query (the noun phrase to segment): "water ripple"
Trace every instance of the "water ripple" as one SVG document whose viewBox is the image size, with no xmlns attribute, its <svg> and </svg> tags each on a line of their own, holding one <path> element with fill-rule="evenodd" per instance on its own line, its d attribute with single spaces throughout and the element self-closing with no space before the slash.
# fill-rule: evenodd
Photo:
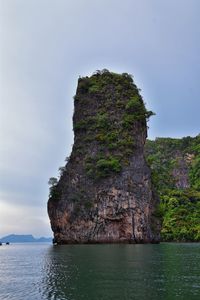
<svg viewBox="0 0 200 300">
<path fill-rule="evenodd" d="M 151 299 L 157 300 L 164 299 L 172 299 L 191 300 L 199 299 L 200 291 L 200 244 L 166 244 L 156 245 L 86 245 L 54 246 L 46 244 L 23 244 L 4 246 L 0 247 L 0 299 L 5 300 L 82 300 L 125 300 L 138 299 L 142 300 Z"/>
</svg>

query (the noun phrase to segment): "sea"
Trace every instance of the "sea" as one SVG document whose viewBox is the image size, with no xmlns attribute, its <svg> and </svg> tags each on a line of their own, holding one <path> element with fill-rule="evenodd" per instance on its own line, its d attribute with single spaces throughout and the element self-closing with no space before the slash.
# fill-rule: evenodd
<svg viewBox="0 0 200 300">
<path fill-rule="evenodd" d="M 54 300 L 139 300 L 167 300 L 176 299 L 187 300 L 200 299 L 200 243 L 174 243 L 148 244 L 144 245 L 140 244 L 133 245 L 117 244 L 110 245 L 106 244 L 88 245 L 68 245 L 58 246 L 49 244 L 33 243 L 26 243 L 22 244 L 13 244 L 0 246 L 0 300 L 41 300 L 45 299 Z"/>
</svg>

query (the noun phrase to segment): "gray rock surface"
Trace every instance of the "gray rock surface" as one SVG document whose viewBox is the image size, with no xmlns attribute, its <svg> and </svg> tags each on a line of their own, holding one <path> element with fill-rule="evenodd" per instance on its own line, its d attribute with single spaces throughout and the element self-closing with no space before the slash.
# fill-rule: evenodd
<svg viewBox="0 0 200 300">
<path fill-rule="evenodd" d="M 92 76 L 79 79 L 74 104 L 73 124 L 74 128 L 74 143 L 71 155 L 66 165 L 63 169 L 59 181 L 50 188 L 50 195 L 48 203 L 48 212 L 54 234 L 54 241 L 59 244 L 76 243 L 141 243 L 158 242 L 160 226 L 159 222 L 155 215 L 156 206 L 159 200 L 155 194 L 151 181 L 151 173 L 144 157 L 144 146 L 147 134 L 146 119 L 150 116 L 151 112 L 146 111 L 142 98 L 131 77 L 127 73 L 122 75 L 111 73 L 106 70 L 97 73 Z"/>
</svg>

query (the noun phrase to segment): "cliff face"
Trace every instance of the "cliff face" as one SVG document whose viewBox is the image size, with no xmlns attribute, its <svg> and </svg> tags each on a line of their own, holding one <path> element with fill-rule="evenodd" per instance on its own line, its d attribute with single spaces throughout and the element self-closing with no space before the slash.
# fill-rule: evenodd
<svg viewBox="0 0 200 300">
<path fill-rule="evenodd" d="M 157 213 L 163 221 L 162 223 L 161 238 L 164 241 L 200 241 L 200 168 L 200 135 L 193 138 L 191 137 L 185 137 L 181 139 L 163 138 L 158 138 L 154 141 L 147 141 L 145 149 L 147 160 L 152 170 L 152 178 L 160 199 L 160 203 L 158 208 Z"/>
<path fill-rule="evenodd" d="M 159 242 L 159 223 L 154 214 L 158 200 L 154 193 L 151 181 L 151 173 L 144 157 L 144 146 L 147 133 L 146 120 L 152 113 L 147 111 L 138 90 L 131 77 L 126 73 L 121 75 L 105 71 L 97 73 L 90 77 L 80 78 L 74 100 L 74 114 L 73 118 L 74 136 L 74 143 L 71 155 L 65 167 L 61 169 L 61 176 L 58 182 L 53 182 L 50 191 L 50 195 L 48 203 L 48 211 L 55 242 L 60 243 L 82 243 L 125 242 L 135 243 L 146 242 Z"/>
<path fill-rule="evenodd" d="M 155 184 L 158 191 L 165 189 L 180 189 L 182 190 L 190 188 L 199 189 L 200 187 L 199 174 L 200 148 L 200 134 L 196 137 L 185 137 L 181 139 L 165 138 L 158 138 L 154 141 L 147 140 L 145 147 L 145 153 L 148 163 L 152 170 Z"/>
</svg>

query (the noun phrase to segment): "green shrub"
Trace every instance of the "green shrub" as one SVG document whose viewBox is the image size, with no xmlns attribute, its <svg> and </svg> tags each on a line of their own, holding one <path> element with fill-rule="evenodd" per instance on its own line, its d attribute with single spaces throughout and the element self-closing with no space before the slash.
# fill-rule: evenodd
<svg viewBox="0 0 200 300">
<path fill-rule="evenodd" d="M 79 88 L 82 93 L 87 93 L 89 89 L 90 85 L 90 79 L 86 77 L 87 78 L 83 78 L 79 79 L 79 83 L 78 84 Z"/>
<path fill-rule="evenodd" d="M 82 120 L 73 124 L 75 125 L 73 126 L 74 130 L 78 130 L 83 129 L 81 130 L 86 129 L 87 129 L 87 121 L 86 120 Z"/>
<path fill-rule="evenodd" d="M 49 189 L 49 199 L 54 200 L 52 201 L 56 201 L 60 200 L 61 194 L 59 189 L 58 188 L 58 179 L 54 177 L 51 177 L 48 182 L 49 186 L 50 186 Z"/>
<path fill-rule="evenodd" d="M 107 131 L 100 131 L 100 132 L 96 134 L 96 139 L 100 142 L 110 144 L 108 143 L 116 142 L 118 139 L 118 135 L 120 134 L 116 131 L 114 131 L 107 133 Z"/>
<path fill-rule="evenodd" d="M 136 115 L 124 114 L 122 124 L 125 129 L 130 129 L 134 126 L 133 125 L 137 118 L 134 116 Z"/>
<path fill-rule="evenodd" d="M 190 178 L 191 185 L 196 189 L 200 191 L 200 155 L 196 157 L 192 163 L 189 174 Z"/>
<path fill-rule="evenodd" d="M 152 116 L 156 114 L 155 113 L 151 111 L 147 111 L 141 98 L 139 95 L 140 94 L 137 94 L 129 100 L 125 107 L 128 114 L 134 115 L 136 121 L 137 120 L 144 119 L 144 118 L 148 119 Z"/>
<path fill-rule="evenodd" d="M 58 179 L 54 177 L 51 177 L 48 182 L 48 185 L 51 187 L 56 186 L 58 183 Z"/>
<path fill-rule="evenodd" d="M 135 144 L 133 139 L 132 136 L 127 136 L 125 137 L 121 139 L 120 139 L 118 144 L 120 145 L 118 146 L 129 147 L 134 147 Z"/>
<path fill-rule="evenodd" d="M 87 117 L 86 118 L 81 120 L 78 122 L 74 123 L 74 130 L 83 130 L 92 129 L 96 121 L 95 117 L 91 116 Z"/>
<path fill-rule="evenodd" d="M 91 93 L 95 93 L 100 91 L 101 90 L 101 86 L 98 84 L 96 83 L 92 85 L 89 87 L 89 92 Z"/>
<path fill-rule="evenodd" d="M 110 121 L 109 123 L 109 118 L 107 113 L 101 113 L 103 114 L 98 114 L 96 117 L 96 127 L 99 128 L 107 129 L 109 127 Z"/>
<path fill-rule="evenodd" d="M 166 241 L 170 241 L 174 240 L 179 241 L 200 241 L 199 230 L 199 226 L 200 204 L 200 193 L 190 190 L 165 190 L 164 194 L 160 196 L 161 201 L 159 207 L 162 212 L 163 223 L 161 233 L 162 239 Z"/>
<path fill-rule="evenodd" d="M 120 159 L 116 156 L 109 156 L 105 158 L 103 157 L 103 153 L 102 155 L 99 155 L 99 157 L 87 158 L 86 160 L 85 167 L 87 175 L 91 178 L 95 180 L 97 179 L 106 177 L 111 175 L 111 174 L 120 172 L 122 167 L 120 163 Z"/>
<path fill-rule="evenodd" d="M 109 143 L 107 146 L 109 150 L 114 150 L 119 149 L 118 144 L 119 143 Z"/>
<path fill-rule="evenodd" d="M 141 101 L 139 95 L 136 95 L 134 96 L 130 99 L 126 105 L 126 107 L 125 107 L 127 111 L 131 112 L 135 112 L 136 111 L 142 110 L 143 103 Z"/>
<path fill-rule="evenodd" d="M 116 106 L 119 108 L 124 108 L 125 107 L 125 103 L 123 101 L 119 100 L 116 101 Z"/>
<path fill-rule="evenodd" d="M 121 165 L 118 159 L 117 159 L 113 157 L 110 157 L 106 159 L 101 159 L 97 161 L 96 166 L 98 177 L 105 177 L 109 175 L 111 174 L 109 173 L 115 172 L 117 173 L 121 171 Z"/>
</svg>

